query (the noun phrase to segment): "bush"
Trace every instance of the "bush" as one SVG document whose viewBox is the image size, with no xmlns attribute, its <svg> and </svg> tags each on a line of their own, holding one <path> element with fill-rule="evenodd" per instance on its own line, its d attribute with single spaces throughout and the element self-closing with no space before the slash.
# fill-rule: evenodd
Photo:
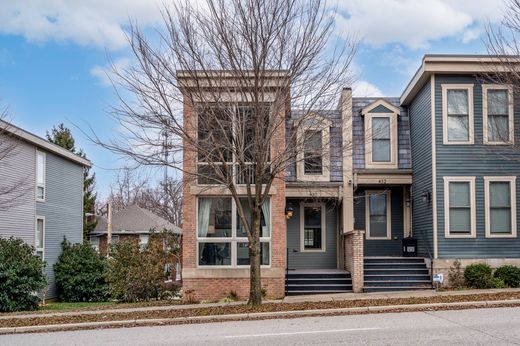
<svg viewBox="0 0 520 346">
<path fill-rule="evenodd" d="M 140 251 L 138 244 L 134 240 L 129 239 L 118 242 L 111 250 L 112 257 L 107 261 L 106 279 L 108 283 L 109 294 L 114 298 L 125 302 L 146 301 L 153 299 L 159 299 L 165 284 L 165 266 L 168 262 L 169 256 L 169 252 L 164 250 L 162 241 L 157 241 L 155 237 L 151 235 L 149 243 L 143 251 Z"/>
<path fill-rule="evenodd" d="M 495 278 L 503 280 L 504 284 L 509 287 L 514 287 L 512 288 L 520 287 L 520 268 L 510 265 L 505 265 L 496 269 L 494 276 Z"/>
<path fill-rule="evenodd" d="M 448 279 L 450 287 L 457 288 L 459 289 L 464 287 L 465 283 L 465 280 L 463 272 L 461 268 L 461 263 L 459 260 L 455 260 L 449 270 L 448 275 Z"/>
<path fill-rule="evenodd" d="M 60 300 L 68 302 L 93 301 L 100 301 L 106 299 L 107 287 L 104 277 L 105 263 L 105 259 L 92 248 L 89 242 L 85 242 L 82 244 L 72 244 L 65 239 L 62 243 L 62 253 L 54 267 L 55 276 Z"/>
<path fill-rule="evenodd" d="M 472 264 L 467 266 L 464 271 L 464 276 L 467 286 L 474 288 L 480 289 L 489 288 L 493 288 L 495 285 L 492 274 L 492 270 L 490 266 L 486 264 Z"/>
<path fill-rule="evenodd" d="M 34 293 L 41 290 L 46 286 L 47 282 L 43 272 L 45 265 L 41 258 L 34 254 L 34 248 L 26 244 L 20 239 L 10 238 L 8 239 L 0 238 L 0 311 L 5 312 L 9 312 L 23 310 L 36 310 L 41 299 Z"/>
</svg>

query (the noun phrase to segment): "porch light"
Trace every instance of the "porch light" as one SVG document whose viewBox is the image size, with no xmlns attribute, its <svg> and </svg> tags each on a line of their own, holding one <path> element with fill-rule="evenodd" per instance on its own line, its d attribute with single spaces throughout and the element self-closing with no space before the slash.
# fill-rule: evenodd
<svg viewBox="0 0 520 346">
<path fill-rule="evenodd" d="M 289 219 L 293 217 L 294 211 L 294 210 L 291 205 L 287 205 L 285 209 L 286 219 Z"/>
<path fill-rule="evenodd" d="M 431 199 L 431 197 L 430 192 L 426 190 L 422 192 L 421 197 L 423 202 L 427 202 L 429 203 Z"/>
</svg>

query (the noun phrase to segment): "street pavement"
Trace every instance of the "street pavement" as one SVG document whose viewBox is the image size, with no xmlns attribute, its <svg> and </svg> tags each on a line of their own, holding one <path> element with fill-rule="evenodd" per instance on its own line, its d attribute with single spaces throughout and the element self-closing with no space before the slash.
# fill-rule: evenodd
<svg viewBox="0 0 520 346">
<path fill-rule="evenodd" d="M 0 336 L 0 345 L 195 345 L 333 345 L 337 344 L 364 345 L 520 345 L 520 308 L 490 308 L 453 311 L 372 314 L 362 315 L 250 321 L 129 328 L 9 335 Z"/>
</svg>

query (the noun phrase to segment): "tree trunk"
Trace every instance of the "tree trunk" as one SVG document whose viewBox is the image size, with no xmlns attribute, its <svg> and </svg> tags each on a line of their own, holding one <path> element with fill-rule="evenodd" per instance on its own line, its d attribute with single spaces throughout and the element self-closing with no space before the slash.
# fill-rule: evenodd
<svg viewBox="0 0 520 346">
<path fill-rule="evenodd" d="M 261 263 L 260 258 L 260 211 L 256 211 L 252 213 L 252 227 L 251 231 L 252 235 L 249 245 L 250 271 L 250 291 L 248 305 L 260 305 L 262 302 L 261 272 L 260 263 Z"/>
</svg>

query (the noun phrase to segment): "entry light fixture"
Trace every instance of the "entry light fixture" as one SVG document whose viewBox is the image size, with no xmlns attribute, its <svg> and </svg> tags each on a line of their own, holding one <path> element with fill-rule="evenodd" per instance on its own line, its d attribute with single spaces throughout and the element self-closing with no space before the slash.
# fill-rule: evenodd
<svg viewBox="0 0 520 346">
<path fill-rule="evenodd" d="M 293 217 L 294 211 L 294 210 L 291 205 L 287 205 L 285 209 L 286 219 L 289 219 Z"/>
<path fill-rule="evenodd" d="M 429 191 L 427 190 L 426 190 L 422 192 L 421 197 L 423 202 L 428 202 L 428 204 L 431 200 L 431 196 Z"/>
</svg>

